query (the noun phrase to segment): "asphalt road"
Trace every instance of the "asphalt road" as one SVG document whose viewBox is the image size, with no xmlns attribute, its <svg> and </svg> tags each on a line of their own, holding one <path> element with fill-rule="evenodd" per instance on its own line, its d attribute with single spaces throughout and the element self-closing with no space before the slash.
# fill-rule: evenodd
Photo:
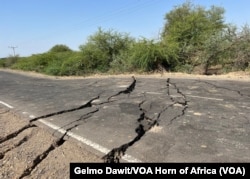
<svg viewBox="0 0 250 179">
<path fill-rule="evenodd" d="M 160 78 L 148 78 L 139 76 L 98 78 L 72 79 L 64 79 L 35 77 L 0 71 L 0 104 L 10 108 L 28 120 L 30 125 L 37 124 L 46 126 L 61 138 L 80 142 L 93 152 L 102 157 L 105 162 L 250 162 L 250 85 L 249 81 L 212 80 L 195 78 L 191 79 L 173 78 L 166 75 Z"/>
</svg>

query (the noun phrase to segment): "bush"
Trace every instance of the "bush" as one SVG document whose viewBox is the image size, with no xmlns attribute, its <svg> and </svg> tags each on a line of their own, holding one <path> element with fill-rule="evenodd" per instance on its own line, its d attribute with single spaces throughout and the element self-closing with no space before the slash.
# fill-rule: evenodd
<svg viewBox="0 0 250 179">
<path fill-rule="evenodd" d="M 92 71 L 107 72 L 110 68 L 110 66 L 113 60 L 123 51 L 127 49 L 128 49 L 129 45 L 135 40 L 127 35 L 129 34 L 121 33 L 112 30 L 104 31 L 100 28 L 99 28 L 97 32 L 93 35 L 89 37 L 88 42 L 85 44 L 80 46 L 80 48 L 83 54 L 83 60 L 84 66 L 87 71 Z"/>
<path fill-rule="evenodd" d="M 34 56 L 29 56 L 31 57 L 24 57 L 20 59 L 13 65 L 12 66 L 13 69 L 17 69 L 27 71 L 34 71 L 34 66 L 33 62 L 34 64 L 33 60 Z"/>
<path fill-rule="evenodd" d="M 62 62 L 58 61 L 54 60 L 56 61 L 51 62 L 49 65 L 44 68 L 44 72 L 45 74 L 58 76 L 60 75 L 61 67 L 61 63 Z"/>
<path fill-rule="evenodd" d="M 0 59 L 0 67 L 5 67 L 5 60 L 4 59 Z"/>
<path fill-rule="evenodd" d="M 18 61 L 19 57 L 20 56 L 10 56 L 4 60 L 0 60 L 2 61 L 2 66 L 4 67 L 11 68 L 12 64 L 13 65 Z"/>
<path fill-rule="evenodd" d="M 153 71 L 158 70 L 159 66 L 161 68 L 169 68 L 170 64 L 168 63 L 167 56 L 166 56 L 160 43 L 156 43 L 152 40 L 149 40 L 143 39 L 136 42 L 135 42 L 131 45 L 127 51 L 125 51 L 116 57 L 114 61 L 112 63 L 112 67 L 116 69 L 116 70 L 129 71 L 149 72 Z"/>
<path fill-rule="evenodd" d="M 56 53 L 61 52 L 72 52 L 72 51 L 68 46 L 60 44 L 61 45 L 56 45 L 52 47 L 49 51 L 50 52 Z"/>
<path fill-rule="evenodd" d="M 57 60 L 57 57 L 52 53 L 43 53 L 45 54 L 32 55 L 32 56 L 21 59 L 16 62 L 14 66 L 13 64 L 13 68 L 18 69 L 29 71 L 34 71 L 42 73 L 45 73 L 45 70 L 51 62 Z"/>
<path fill-rule="evenodd" d="M 71 55 L 68 59 L 63 62 L 60 70 L 60 74 L 63 75 L 69 76 L 70 75 L 79 75 L 85 73 L 85 69 L 83 63 L 83 57 L 82 53 L 77 52 Z"/>
</svg>

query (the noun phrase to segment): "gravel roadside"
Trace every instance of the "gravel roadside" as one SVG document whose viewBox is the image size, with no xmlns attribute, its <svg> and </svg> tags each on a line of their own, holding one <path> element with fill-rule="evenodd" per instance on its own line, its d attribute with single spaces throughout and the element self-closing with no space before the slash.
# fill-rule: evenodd
<svg viewBox="0 0 250 179">
<path fill-rule="evenodd" d="M 96 163 L 103 162 L 100 157 L 83 148 L 72 141 L 62 140 L 58 141 L 58 137 L 54 136 L 46 130 L 37 126 L 29 126 L 27 121 L 21 118 L 8 109 L 0 105 L 0 174 L 0 178 L 6 179 L 23 178 L 37 178 L 52 178 L 50 179 L 59 178 L 69 178 L 69 167 L 71 162 L 89 163 L 94 162 Z M 16 132 L 21 129 L 25 129 L 23 131 Z"/>
</svg>

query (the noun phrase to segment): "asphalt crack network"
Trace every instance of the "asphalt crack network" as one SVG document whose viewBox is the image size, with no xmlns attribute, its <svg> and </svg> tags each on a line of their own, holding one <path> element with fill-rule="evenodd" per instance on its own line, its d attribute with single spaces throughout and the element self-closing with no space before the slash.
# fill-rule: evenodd
<svg viewBox="0 0 250 179">
<path fill-rule="evenodd" d="M 167 94 L 170 98 L 173 103 L 173 104 L 170 105 L 162 111 L 162 112 L 166 111 L 169 107 L 173 107 L 176 104 L 178 104 L 182 106 L 183 107 L 181 113 L 178 115 L 177 115 L 171 119 L 170 120 L 169 125 L 173 123 L 174 120 L 185 115 L 185 112 L 188 107 L 188 101 L 185 94 L 183 94 L 177 86 L 176 83 L 171 82 L 169 77 L 167 80 Z M 176 99 L 175 96 L 174 98 L 170 92 L 170 86 L 173 86 L 177 93 L 178 94 L 180 95 L 182 99 L 181 101 Z"/>
<path fill-rule="evenodd" d="M 167 88 L 167 95 L 170 96 L 171 101 L 175 103 L 177 103 L 183 106 L 187 106 L 188 101 L 187 100 L 186 96 L 182 93 L 175 83 L 171 82 L 170 83 L 170 78 L 168 78 L 167 81 L 167 86 L 166 84 Z M 182 97 L 182 101 L 176 100 L 170 93 L 170 86 L 173 86 L 177 93 L 178 94 Z"/>
<path fill-rule="evenodd" d="M 64 137 L 68 135 L 66 134 L 73 129 L 80 125 L 80 121 L 84 121 L 89 118 L 95 113 L 99 111 L 99 108 L 96 108 L 96 109 L 88 113 L 84 114 L 78 119 L 74 121 L 69 123 L 62 127 L 60 128 L 64 128 L 68 126 L 73 125 L 73 126 L 67 128 L 65 133 L 63 133 L 61 137 L 54 141 L 45 151 L 40 154 L 33 160 L 32 165 L 25 169 L 25 170 L 19 178 L 21 179 L 22 178 L 31 174 L 31 173 L 36 167 L 40 163 L 49 155 L 49 153 L 56 149 L 56 148 L 62 146 L 65 141 Z M 38 120 L 41 119 L 66 113 L 72 112 L 86 108 L 90 108 L 94 106 L 92 104 L 94 100 L 99 99 L 100 95 L 97 95 L 99 96 L 93 98 L 86 103 L 78 107 L 59 111 L 51 113 L 34 118 L 29 121 L 29 123 L 16 131 L 0 139 L 0 144 L 17 136 L 22 132 L 27 129 L 33 127 L 38 127 L 33 123 Z M 129 94 L 133 91 L 135 87 L 136 81 L 134 77 L 131 78 L 133 78 L 133 82 L 126 89 L 121 91 L 116 94 L 109 97 L 106 102 L 100 103 L 101 104 L 96 104 L 94 105 L 100 106 L 105 103 L 108 103 L 115 102 L 110 100 L 112 98 L 119 95 L 124 94 Z M 12 147 L 8 149 L 1 153 L 0 154 L 0 159 L 4 158 L 5 153 L 23 144 L 23 143 L 28 141 L 29 137 L 25 136 L 25 137 Z M 142 133 L 143 130 L 140 130 L 140 125 L 137 131 L 138 133 Z M 128 145 L 132 145 L 131 143 Z"/>
<path fill-rule="evenodd" d="M 71 126 L 71 125 L 75 124 L 74 127 L 74 128 L 80 126 L 81 124 L 80 120 L 81 121 L 86 122 L 87 119 L 93 116 L 93 114 L 99 111 L 99 108 L 95 109 L 95 110 L 90 112 L 83 115 L 78 119 L 69 123 L 64 125 L 65 126 L 61 126 L 58 130 L 66 128 L 67 126 Z"/>
<path fill-rule="evenodd" d="M 148 112 L 140 106 L 146 101 L 142 101 L 138 106 L 140 111 L 142 111 L 139 118 L 137 120 L 139 124 L 138 123 L 138 127 L 134 130 L 137 134 L 137 136 L 132 140 L 127 143 L 124 144 L 119 147 L 112 149 L 109 153 L 102 157 L 105 163 L 120 163 L 121 158 L 124 156 L 128 148 L 131 147 L 131 146 L 142 138 L 148 130 L 150 130 L 153 126 L 157 124 L 157 120 L 154 120 L 146 116 L 146 112 Z"/>
<path fill-rule="evenodd" d="M 185 95 L 182 93 L 175 83 L 170 82 L 170 78 L 168 78 L 167 81 L 167 94 L 170 98 L 170 99 L 173 103 L 162 109 L 158 114 L 155 120 L 147 116 L 148 111 L 142 108 L 142 106 L 145 101 L 145 100 L 139 103 L 138 107 L 141 112 L 142 110 L 142 112 L 137 120 L 138 122 L 138 127 L 134 130 L 137 134 L 137 136 L 132 140 L 127 143 L 124 144 L 119 147 L 112 149 L 109 153 L 102 157 L 105 163 L 120 163 L 121 158 L 124 156 L 128 148 L 132 146 L 132 145 L 140 140 L 150 129 L 156 125 L 159 125 L 160 116 L 161 116 L 163 112 L 164 112 L 171 107 L 172 107 L 176 104 L 183 106 L 181 113 L 170 120 L 170 125 L 176 119 L 180 117 L 185 115 L 185 112 L 188 107 L 188 102 Z M 173 86 L 175 91 L 181 96 L 182 100 L 182 101 L 178 100 L 170 94 L 170 86 Z M 135 83 L 133 87 L 134 89 L 135 87 Z M 150 107 L 151 109 L 151 104 Z"/>
<path fill-rule="evenodd" d="M 100 95 L 98 95 L 98 97 L 92 99 L 87 103 L 84 106 L 83 104 L 84 108 L 96 106 L 96 109 L 92 111 L 82 115 L 79 119 L 73 121 L 67 124 L 66 124 L 58 129 L 59 130 L 71 125 L 75 124 L 74 127 L 78 127 L 78 126 L 82 125 L 82 122 L 86 122 L 86 118 L 87 119 L 94 115 L 93 114 L 98 112 L 100 110 L 100 106 L 107 103 L 111 103 L 117 100 L 113 100 L 111 101 L 110 99 L 116 96 L 123 94 L 129 94 L 134 90 L 136 82 L 136 80 L 134 76 L 132 76 L 133 81 L 132 82 L 125 90 L 120 91 L 114 95 L 111 96 L 106 99 L 108 100 L 100 103 L 97 103 L 93 104 L 92 102 L 100 97 Z M 77 110 L 83 109 L 83 108 L 81 105 L 80 107 L 68 110 L 65 110 L 49 114 L 35 118 L 35 120 L 39 120 L 38 119 L 50 117 L 54 115 L 62 114 L 66 112 L 69 112 Z"/>
<path fill-rule="evenodd" d="M 109 153 L 102 157 L 105 163 L 119 163 L 121 159 L 125 154 L 128 148 L 132 146 L 136 142 L 140 140 L 145 134 L 148 131 L 155 125 L 159 125 L 159 121 L 161 114 L 171 107 L 175 104 L 179 104 L 183 106 L 182 113 L 176 116 L 170 120 L 171 123 L 177 118 L 185 115 L 185 111 L 188 107 L 186 97 L 180 90 L 175 83 L 170 82 L 170 79 L 167 79 L 167 93 L 173 103 L 173 104 L 169 105 L 160 111 L 156 119 L 152 119 L 146 115 L 149 112 L 142 108 L 143 103 L 144 105 L 145 99 L 137 105 L 141 113 L 137 120 L 138 124 L 135 130 L 137 135 L 134 139 L 116 148 L 113 148 Z M 47 118 L 53 116 L 71 112 L 79 110 L 86 108 L 90 108 L 94 106 L 98 106 L 99 107 L 106 103 L 110 103 L 116 100 L 111 101 L 112 98 L 123 94 L 128 94 L 128 97 L 134 90 L 136 86 L 136 80 L 134 76 L 132 76 L 133 81 L 126 89 L 119 92 L 107 98 L 107 101 L 98 104 L 98 103 L 93 104 L 93 100 L 94 101 L 100 98 L 100 95 L 91 99 L 86 103 L 78 107 L 59 111 L 40 116 L 35 118 L 31 119 L 27 125 L 12 133 L 1 139 L 0 140 L 0 144 L 10 139 L 16 137 L 20 133 L 25 130 L 31 127 L 37 127 L 33 122 L 34 122 L 40 119 Z M 82 121 L 86 121 L 86 119 L 90 118 L 94 113 L 98 112 L 100 108 L 96 108 L 96 109 L 83 115 L 78 119 L 65 125 L 66 126 L 60 127 L 63 128 L 68 127 L 63 135 L 51 144 L 49 148 L 35 158 L 32 165 L 24 171 L 20 178 L 30 175 L 34 168 L 42 161 L 47 157 L 50 152 L 54 150 L 65 142 L 64 138 L 70 130 L 80 125 Z M 170 87 L 173 86 L 176 91 L 182 98 L 182 101 L 178 100 L 170 94 Z M 27 138 L 23 138 L 16 146 L 20 145 L 27 140 Z M 4 154 L 1 155 L 0 157 L 4 157 Z"/>
</svg>

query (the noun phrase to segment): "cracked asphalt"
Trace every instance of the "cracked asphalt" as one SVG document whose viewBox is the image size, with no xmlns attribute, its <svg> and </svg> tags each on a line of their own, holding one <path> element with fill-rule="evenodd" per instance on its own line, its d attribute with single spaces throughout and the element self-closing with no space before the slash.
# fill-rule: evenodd
<svg viewBox="0 0 250 179">
<path fill-rule="evenodd" d="M 17 74 L 4 71 L 0 71 L 0 105 L 5 105 L 25 119 L 28 123 L 0 139 L 1 144 L 19 135 L 25 131 L 38 126 L 46 127 L 56 138 L 52 145 L 49 141 L 51 148 L 64 145 L 65 141 L 70 140 L 80 143 L 106 163 L 131 162 L 250 162 L 250 85 L 249 81 L 194 78 L 178 78 L 165 75 L 158 78 L 154 78 L 138 76 L 116 77 L 115 76 L 77 79 L 71 79 L 49 78 Z"/>
</svg>

